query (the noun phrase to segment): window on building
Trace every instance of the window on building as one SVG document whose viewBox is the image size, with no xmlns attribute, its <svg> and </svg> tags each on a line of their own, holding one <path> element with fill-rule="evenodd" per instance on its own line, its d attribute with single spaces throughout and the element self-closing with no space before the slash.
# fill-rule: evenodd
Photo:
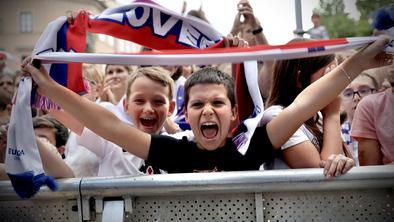
<svg viewBox="0 0 394 222">
<path fill-rule="evenodd" d="M 32 13 L 29 11 L 23 11 L 21 12 L 20 13 L 20 32 L 24 33 L 28 33 L 33 31 L 32 22 Z"/>
</svg>

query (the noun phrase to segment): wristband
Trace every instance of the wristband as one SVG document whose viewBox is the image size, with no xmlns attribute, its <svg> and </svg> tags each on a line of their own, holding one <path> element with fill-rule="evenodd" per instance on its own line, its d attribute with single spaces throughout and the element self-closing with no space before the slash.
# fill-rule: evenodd
<svg viewBox="0 0 394 222">
<path fill-rule="evenodd" d="M 264 30 L 262 29 L 264 28 L 260 27 L 252 31 L 252 34 L 255 35 L 260 33 Z"/>
</svg>

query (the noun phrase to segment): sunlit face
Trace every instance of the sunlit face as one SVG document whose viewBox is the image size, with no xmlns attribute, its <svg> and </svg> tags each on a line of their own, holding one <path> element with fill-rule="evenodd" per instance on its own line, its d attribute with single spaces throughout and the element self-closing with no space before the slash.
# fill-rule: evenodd
<svg viewBox="0 0 394 222">
<path fill-rule="evenodd" d="M 0 90 L 2 90 L 7 93 L 11 95 L 13 95 L 14 91 L 14 82 L 12 77 L 7 75 L 6 75 L 1 78 L 0 79 Z"/>
<path fill-rule="evenodd" d="M 362 98 L 360 96 L 360 93 L 362 97 L 365 94 L 360 92 L 368 91 L 368 89 L 374 89 L 374 85 L 370 77 L 364 76 L 359 76 L 350 83 L 342 92 L 342 107 L 344 111 L 345 111 L 350 121 L 351 120 L 353 119 L 354 113 L 358 104 Z M 344 92 L 355 92 L 356 90 L 359 94 L 352 94 L 352 98 L 347 98 L 343 96 Z M 368 92 L 372 93 L 372 90 Z"/>
<path fill-rule="evenodd" d="M 106 75 L 105 80 L 106 84 L 110 85 L 110 88 L 113 89 L 123 89 L 125 90 L 127 82 L 128 75 L 129 75 L 128 71 L 124 66 L 118 65 L 108 65 L 106 69 Z"/>
<path fill-rule="evenodd" d="M 35 133 L 36 136 L 39 137 L 47 139 L 50 143 L 56 147 L 56 138 L 55 129 L 46 127 L 42 127 L 44 128 L 36 128 L 34 129 Z"/>
<path fill-rule="evenodd" d="M 189 95 L 189 100 L 185 114 L 186 120 L 190 125 L 196 140 L 197 145 L 200 149 L 213 150 L 223 146 L 225 144 L 226 138 L 229 132 L 232 121 L 236 121 L 236 108 L 231 108 L 231 103 L 227 95 L 227 91 L 224 85 L 212 84 L 198 84 L 190 88 Z"/>
<path fill-rule="evenodd" d="M 168 97 L 169 91 L 168 86 L 164 86 L 160 83 L 152 80 L 146 77 L 138 77 L 132 84 L 130 88 L 130 94 L 126 102 L 125 107 L 127 113 L 137 128 L 147 133 L 152 134 L 157 134 L 162 127 L 167 117 L 171 116 L 172 113 L 175 107 L 175 103 L 172 101 L 170 102 Z"/>
</svg>

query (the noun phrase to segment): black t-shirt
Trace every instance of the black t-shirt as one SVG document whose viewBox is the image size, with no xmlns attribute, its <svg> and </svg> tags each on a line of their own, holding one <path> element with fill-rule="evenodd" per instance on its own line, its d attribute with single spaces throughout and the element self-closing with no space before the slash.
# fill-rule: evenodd
<svg viewBox="0 0 394 222">
<path fill-rule="evenodd" d="M 256 128 L 248 149 L 245 155 L 243 155 L 237 151 L 237 148 L 234 144 L 231 139 L 227 139 L 225 145 L 213 151 L 199 149 L 194 141 L 188 141 L 185 137 L 181 140 L 166 136 L 156 135 L 152 135 L 151 140 L 150 148 L 147 161 L 156 166 L 170 173 L 181 173 L 207 171 L 231 171 L 254 170 L 258 170 L 263 163 L 270 163 L 274 158 L 274 149 L 268 137 L 266 130 L 266 125 Z"/>
</svg>

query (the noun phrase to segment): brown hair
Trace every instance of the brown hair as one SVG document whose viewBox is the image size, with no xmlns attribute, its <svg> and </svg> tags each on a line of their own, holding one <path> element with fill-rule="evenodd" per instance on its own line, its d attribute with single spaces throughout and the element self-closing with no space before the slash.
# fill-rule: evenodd
<svg viewBox="0 0 394 222">
<path fill-rule="evenodd" d="M 130 94 L 130 90 L 131 86 L 137 78 L 144 77 L 146 77 L 154 81 L 162 84 L 163 86 L 168 87 L 169 91 L 169 92 L 167 96 L 170 102 L 173 98 L 174 92 L 174 81 L 171 79 L 169 71 L 161 67 L 143 67 L 135 70 L 129 77 L 127 84 L 126 97 L 129 98 Z"/>
<path fill-rule="evenodd" d="M 39 128 L 46 128 L 53 129 L 53 130 L 55 134 L 56 142 L 55 147 L 60 147 L 66 145 L 68 139 L 69 133 L 67 128 L 62 124 L 58 121 L 52 117 L 48 115 L 43 115 L 45 116 L 41 116 L 33 118 L 33 127 L 34 129 Z"/>
<path fill-rule="evenodd" d="M 235 105 L 235 99 L 234 84 L 233 80 L 230 75 L 226 74 L 215 68 L 209 67 L 205 67 L 193 73 L 186 81 L 184 86 L 185 88 L 185 95 L 184 100 L 185 108 L 187 108 L 187 106 L 190 96 L 190 89 L 194 86 L 200 84 L 213 84 L 224 85 L 224 88 L 225 86 L 227 92 L 227 96 L 231 103 L 231 105 L 232 109 Z"/>
<path fill-rule="evenodd" d="M 272 84 L 268 100 L 267 101 L 267 107 L 274 105 L 280 105 L 287 108 L 294 100 L 305 88 L 311 84 L 311 76 L 320 69 L 329 64 L 336 59 L 334 54 L 321 56 L 315 57 L 284 60 L 278 60 L 274 62 L 273 69 L 273 77 Z M 322 144 L 323 136 L 317 125 L 318 120 L 313 117 L 305 122 L 306 127 L 317 137 L 320 145 Z"/>
</svg>

